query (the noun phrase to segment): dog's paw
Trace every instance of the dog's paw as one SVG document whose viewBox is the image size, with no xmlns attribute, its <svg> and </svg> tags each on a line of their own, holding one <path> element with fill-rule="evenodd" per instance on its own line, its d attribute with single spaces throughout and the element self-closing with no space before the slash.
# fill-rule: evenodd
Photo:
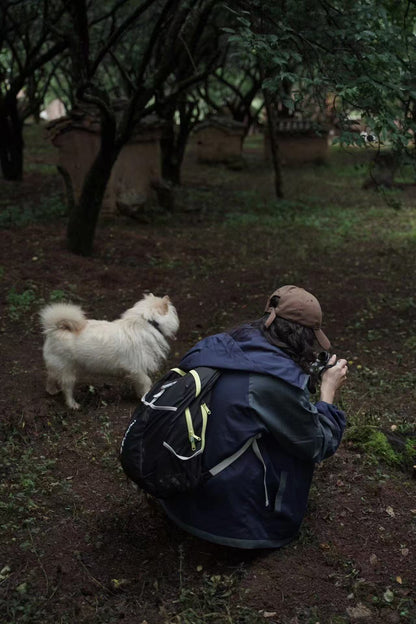
<svg viewBox="0 0 416 624">
<path fill-rule="evenodd" d="M 81 406 L 80 405 L 80 404 L 73 400 L 67 402 L 67 406 L 70 408 L 74 410 L 79 410 Z"/>
</svg>

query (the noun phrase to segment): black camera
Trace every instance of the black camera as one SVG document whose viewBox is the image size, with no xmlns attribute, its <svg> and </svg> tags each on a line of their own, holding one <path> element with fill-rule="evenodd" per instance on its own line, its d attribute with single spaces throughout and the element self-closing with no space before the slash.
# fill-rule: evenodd
<svg viewBox="0 0 416 624">
<path fill-rule="evenodd" d="M 316 393 L 317 386 L 321 379 L 322 375 L 327 369 L 332 367 L 336 363 L 332 364 L 328 364 L 331 357 L 330 353 L 326 351 L 321 351 L 318 355 L 315 361 L 311 364 L 310 371 L 310 378 L 308 386 L 311 393 Z"/>
</svg>

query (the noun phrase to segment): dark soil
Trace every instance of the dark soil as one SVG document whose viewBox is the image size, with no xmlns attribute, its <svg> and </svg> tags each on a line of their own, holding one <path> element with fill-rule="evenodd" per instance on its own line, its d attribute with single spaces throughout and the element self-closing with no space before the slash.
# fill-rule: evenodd
<svg viewBox="0 0 416 624">
<path fill-rule="evenodd" d="M 2 622 L 163 624 L 168 623 L 233 623 L 316 624 L 416 622 L 416 489 L 411 460 L 394 467 L 360 446 L 358 438 L 367 427 L 402 433 L 404 442 L 415 430 L 415 234 L 409 238 L 407 229 L 414 221 L 414 190 L 403 190 L 404 206 L 398 218 L 372 191 L 360 191 L 357 182 L 351 183 L 362 201 L 380 204 L 380 215 L 369 213 L 365 237 L 352 225 L 343 232 L 323 231 L 322 224 L 297 227 L 294 221 L 278 227 L 262 221 L 224 225 L 224 215 L 239 211 L 247 192 L 256 206 L 272 196 L 271 170 L 254 150 L 242 172 L 199 166 L 188 155 L 182 192 L 178 190 L 176 215 L 149 225 L 120 217 L 100 222 L 92 258 L 77 257 L 65 251 L 65 217 L 2 230 L 0 258 L 2 293 L 0 403 L 3 436 L 1 517 L 2 533 L 0 579 Z M 129 387 L 112 383 L 78 387 L 76 396 L 83 408 L 77 413 L 65 408 L 62 397 L 45 394 L 38 309 L 60 290 L 93 318 L 114 319 L 147 291 L 170 295 L 177 308 L 182 325 L 166 366 L 173 365 L 198 338 L 261 315 L 268 294 L 279 284 L 295 282 L 317 294 L 324 308 L 326 333 L 331 337 L 337 354 L 351 360 L 349 383 L 340 399 L 349 417 L 350 427 L 338 453 L 317 468 L 307 514 L 299 540 L 281 550 L 251 553 L 218 547 L 193 538 L 171 525 L 152 500 L 138 494 L 124 478 L 117 459 L 120 442 L 137 401 Z M 44 201 L 44 197 L 61 197 L 60 181 L 53 173 L 33 170 L 19 186 L 3 185 L 3 201 L 18 206 Z M 329 181 L 324 199 L 347 211 L 348 191 L 330 185 L 335 175 L 321 168 L 316 175 Z M 288 187 L 294 198 L 298 176 L 288 172 Z M 397 237 L 386 238 L 387 220 L 398 230 Z M 12 297 L 30 291 L 27 300 Z M 315 169 L 305 168 L 306 175 L 313 176 Z"/>
</svg>

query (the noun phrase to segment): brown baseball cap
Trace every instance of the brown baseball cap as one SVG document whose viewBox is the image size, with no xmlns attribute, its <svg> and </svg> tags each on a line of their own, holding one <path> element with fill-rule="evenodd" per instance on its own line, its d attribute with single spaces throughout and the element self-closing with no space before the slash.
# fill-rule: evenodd
<svg viewBox="0 0 416 624">
<path fill-rule="evenodd" d="M 287 285 L 281 287 L 272 293 L 269 297 L 265 311 L 270 314 L 265 323 L 265 327 L 268 328 L 277 316 L 278 317 L 295 322 L 306 327 L 312 328 L 318 342 L 323 349 L 328 351 L 331 345 L 329 340 L 321 329 L 322 321 L 322 312 L 321 307 L 316 297 L 302 288 L 292 285 Z M 271 306 L 270 302 L 273 296 L 280 297 L 276 307 Z"/>
</svg>

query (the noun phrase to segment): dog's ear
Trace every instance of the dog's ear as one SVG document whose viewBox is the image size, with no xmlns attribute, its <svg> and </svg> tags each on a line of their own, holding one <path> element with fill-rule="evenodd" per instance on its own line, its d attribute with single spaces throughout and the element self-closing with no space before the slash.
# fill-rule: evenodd
<svg viewBox="0 0 416 624">
<path fill-rule="evenodd" d="M 168 314 L 169 310 L 169 304 L 170 300 L 168 296 L 164 296 L 161 301 L 161 314 L 165 315 Z"/>
</svg>

